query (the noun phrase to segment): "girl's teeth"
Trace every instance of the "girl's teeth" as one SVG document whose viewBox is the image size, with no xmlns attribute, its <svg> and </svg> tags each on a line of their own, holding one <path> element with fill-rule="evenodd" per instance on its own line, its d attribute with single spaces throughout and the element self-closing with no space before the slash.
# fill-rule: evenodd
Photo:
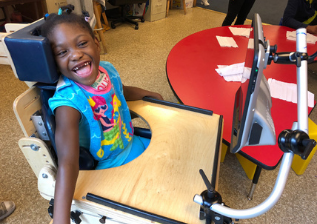
<svg viewBox="0 0 317 224">
<path fill-rule="evenodd" d="M 83 64 L 85 65 L 83 66 L 82 67 L 89 65 L 91 63 L 87 62 Z M 75 67 L 74 70 L 76 71 L 80 68 L 77 67 Z"/>
</svg>

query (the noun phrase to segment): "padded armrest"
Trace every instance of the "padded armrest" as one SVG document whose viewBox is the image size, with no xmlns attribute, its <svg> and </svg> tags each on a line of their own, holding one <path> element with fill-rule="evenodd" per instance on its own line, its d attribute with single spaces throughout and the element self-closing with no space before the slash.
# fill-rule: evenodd
<svg viewBox="0 0 317 224">
<path fill-rule="evenodd" d="M 54 83 L 58 81 L 59 76 L 53 54 L 48 39 L 41 36 L 38 36 L 33 34 L 36 27 L 37 27 L 44 23 L 43 18 L 9 35 L 5 39 L 5 43 L 8 49 L 17 72 L 18 78 L 22 81 L 38 82 L 47 83 Z"/>
<path fill-rule="evenodd" d="M 145 138 L 150 139 L 151 139 L 152 135 L 151 130 L 149 129 L 138 127 L 134 127 L 134 135 Z"/>
</svg>

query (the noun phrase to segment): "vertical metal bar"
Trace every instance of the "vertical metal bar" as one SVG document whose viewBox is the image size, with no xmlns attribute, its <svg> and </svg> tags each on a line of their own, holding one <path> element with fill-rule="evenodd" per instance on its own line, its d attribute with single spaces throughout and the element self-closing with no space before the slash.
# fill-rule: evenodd
<svg viewBox="0 0 317 224">
<path fill-rule="evenodd" d="M 307 60 L 302 60 L 301 62 L 301 66 L 297 67 L 297 99 L 298 121 L 298 126 L 299 130 L 306 132 L 308 135 L 308 98 L 307 93 L 308 89 L 307 84 Z M 307 42 L 306 38 L 307 36 L 306 32 L 306 28 L 301 28 L 297 30 L 296 31 L 296 39 L 297 37 L 296 46 L 296 52 L 303 53 L 307 53 Z"/>
</svg>

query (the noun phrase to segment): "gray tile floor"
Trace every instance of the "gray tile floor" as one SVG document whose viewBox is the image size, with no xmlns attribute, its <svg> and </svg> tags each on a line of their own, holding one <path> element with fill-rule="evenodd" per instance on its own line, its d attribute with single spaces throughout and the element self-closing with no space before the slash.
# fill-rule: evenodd
<svg viewBox="0 0 317 224">
<path fill-rule="evenodd" d="M 220 26 L 224 18 L 224 14 L 199 8 L 188 9 L 188 15 L 184 15 L 182 10 L 170 10 L 169 17 L 155 22 L 146 22 L 140 25 L 139 31 L 134 30 L 133 26 L 127 25 L 118 26 L 115 30 L 109 30 L 104 34 L 108 45 L 108 54 L 102 56 L 102 60 L 110 61 L 118 70 L 125 85 L 132 85 L 160 92 L 167 101 L 177 102 L 169 86 L 166 76 L 165 66 L 167 57 L 173 46 L 183 38 L 195 32 L 214 27 Z M 18 147 L 17 142 L 22 136 L 22 132 L 12 110 L 12 103 L 17 96 L 27 89 L 26 85 L 15 78 L 9 66 L 0 65 L 0 94 L 1 98 L 0 113 L 1 134 L 0 139 L 0 200 L 13 200 L 17 206 L 16 211 L 9 217 L 1 222 L 5 224 L 43 223 L 48 224 L 50 219 L 47 213 L 48 202 L 39 195 L 37 188 L 37 180 L 26 160 Z M 317 197 L 317 161 L 315 156 L 302 176 L 298 176 L 291 170 L 285 190 L 275 207 L 266 213 L 256 218 L 248 220 L 240 220 L 240 223 L 282 224 L 287 223 L 316 223 Z M 246 196 L 251 184 L 240 165 L 235 155 L 228 153 L 220 168 L 219 191 L 227 205 L 233 208 L 240 209 L 253 207 L 266 199 L 273 188 L 278 170 L 269 171 L 263 170 L 254 197 L 253 201 L 247 201 Z M 309 72 L 309 90 L 317 95 L 317 66 L 311 65 Z M 317 122 L 317 113 L 315 109 L 310 116 L 313 121 Z"/>
</svg>

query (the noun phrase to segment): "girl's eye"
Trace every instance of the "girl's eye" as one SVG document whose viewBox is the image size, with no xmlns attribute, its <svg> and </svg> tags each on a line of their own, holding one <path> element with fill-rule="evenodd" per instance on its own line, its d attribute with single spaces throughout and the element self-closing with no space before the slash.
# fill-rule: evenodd
<svg viewBox="0 0 317 224">
<path fill-rule="evenodd" d="M 86 46 L 88 42 L 87 41 L 83 41 L 78 44 L 81 48 L 82 47 Z"/>
<path fill-rule="evenodd" d="M 66 50 L 62 50 L 58 52 L 57 51 L 57 56 L 63 56 L 68 52 Z"/>
</svg>

